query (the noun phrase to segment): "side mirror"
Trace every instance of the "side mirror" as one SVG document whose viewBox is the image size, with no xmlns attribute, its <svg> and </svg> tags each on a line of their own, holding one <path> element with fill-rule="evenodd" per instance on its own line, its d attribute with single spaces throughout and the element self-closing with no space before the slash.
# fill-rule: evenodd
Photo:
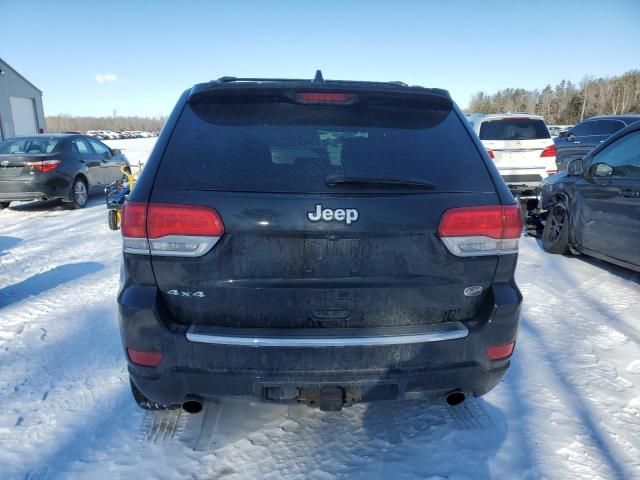
<svg viewBox="0 0 640 480">
<path fill-rule="evenodd" d="M 121 155 L 122 153 L 123 152 L 119 149 L 112 149 L 112 154 L 115 156 Z"/>
<path fill-rule="evenodd" d="M 562 138 L 566 138 L 567 137 L 569 132 L 567 131 L 561 131 L 560 133 L 559 131 L 558 137 Z"/>
<path fill-rule="evenodd" d="M 568 175 L 573 176 L 578 176 L 583 174 L 583 160 L 579 158 L 573 160 L 568 163 L 567 169 Z"/>
</svg>

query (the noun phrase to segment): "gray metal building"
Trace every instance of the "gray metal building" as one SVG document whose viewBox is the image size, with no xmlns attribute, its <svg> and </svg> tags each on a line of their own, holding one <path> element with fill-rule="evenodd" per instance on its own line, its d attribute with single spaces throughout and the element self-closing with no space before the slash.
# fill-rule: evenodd
<svg viewBox="0 0 640 480">
<path fill-rule="evenodd" d="M 44 132 L 46 128 L 42 100 L 42 91 L 36 87 L 0 58 L 0 140 L 19 135 L 27 135 Z"/>
</svg>

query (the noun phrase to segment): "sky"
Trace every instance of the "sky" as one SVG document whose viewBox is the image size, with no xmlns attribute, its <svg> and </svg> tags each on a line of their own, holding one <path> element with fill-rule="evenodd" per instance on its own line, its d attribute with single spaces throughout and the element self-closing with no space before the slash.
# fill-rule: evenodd
<svg viewBox="0 0 640 480">
<path fill-rule="evenodd" d="M 317 68 L 322 70 L 326 79 L 399 80 L 412 84 L 448 89 L 461 108 L 467 107 L 472 94 L 478 91 L 493 92 L 508 87 L 539 88 L 567 79 L 578 83 L 585 75 L 612 76 L 640 67 L 640 0 L 576 1 L 395 1 L 189 1 L 39 1 L 21 0 L 0 0 L 0 57 L 42 90 L 46 115 L 66 114 L 104 116 L 116 114 L 149 116 L 168 115 L 181 92 L 193 85 L 227 75 L 235 76 L 312 78 Z"/>
</svg>

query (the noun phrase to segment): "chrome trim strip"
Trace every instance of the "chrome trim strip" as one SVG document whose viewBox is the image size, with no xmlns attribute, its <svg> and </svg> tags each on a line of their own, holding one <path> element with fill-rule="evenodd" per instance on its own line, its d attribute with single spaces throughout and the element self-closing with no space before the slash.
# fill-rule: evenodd
<svg viewBox="0 0 640 480">
<path fill-rule="evenodd" d="M 336 347 L 381 346 L 423 343 L 460 339 L 468 336 L 468 330 L 461 322 L 455 321 L 417 327 L 385 327 L 365 329 L 352 328 L 344 329 L 324 329 L 321 335 L 317 329 L 297 329 L 288 331 L 275 329 L 240 329 L 221 327 L 191 326 L 185 337 L 192 342 L 230 346 L 251 347 Z"/>
</svg>

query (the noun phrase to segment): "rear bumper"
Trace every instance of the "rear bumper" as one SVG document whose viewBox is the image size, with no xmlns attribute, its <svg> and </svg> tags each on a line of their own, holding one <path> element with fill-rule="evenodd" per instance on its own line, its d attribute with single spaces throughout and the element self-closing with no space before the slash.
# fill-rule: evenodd
<svg viewBox="0 0 640 480">
<path fill-rule="evenodd" d="M 511 190 L 523 191 L 532 190 L 538 190 L 543 182 L 549 175 L 545 169 L 517 168 L 497 168 L 503 180 Z"/>
<path fill-rule="evenodd" d="M 458 331 L 458 338 L 388 344 L 362 345 L 346 341 L 342 346 L 249 346 L 222 341 L 208 342 L 196 339 L 184 328 L 166 326 L 163 320 L 169 318 L 155 287 L 125 286 L 119 295 L 120 325 L 124 346 L 138 350 L 162 352 L 163 358 L 158 367 L 144 367 L 129 362 L 129 372 L 134 383 L 147 398 L 158 403 L 171 404 L 182 403 L 187 396 L 194 395 L 209 399 L 229 396 L 252 397 L 265 400 L 300 401 L 312 403 L 323 386 L 338 386 L 344 390 L 346 402 L 417 396 L 437 399 L 456 389 L 479 396 L 487 393 L 499 382 L 510 364 L 508 359 L 489 361 L 485 352 L 488 346 L 508 343 L 516 339 L 522 296 L 514 284 L 496 284 L 493 288 L 493 302 L 474 319 L 463 322 L 464 336 Z"/>
<path fill-rule="evenodd" d="M 23 201 L 46 198 L 64 198 L 68 196 L 69 192 L 67 185 L 57 185 L 61 182 L 45 182 L 35 181 L 13 180 L 0 180 L 0 201 Z"/>
<path fill-rule="evenodd" d="M 511 190 L 535 190 L 539 189 L 541 184 L 543 180 L 540 175 L 502 175 L 503 180 Z"/>
<path fill-rule="evenodd" d="M 225 373 L 217 371 L 207 372 L 188 369 L 179 369 L 167 372 L 155 378 L 139 374 L 130 368 L 129 372 L 132 380 L 139 390 L 152 401 L 163 404 L 182 404 L 186 398 L 195 396 L 210 400 L 226 398 L 251 398 L 257 400 L 283 403 L 296 402 L 318 405 L 322 387 L 337 386 L 344 390 L 345 404 L 404 398 L 418 398 L 439 402 L 456 389 L 479 397 L 493 389 L 501 380 L 509 365 L 508 361 L 499 367 L 487 370 L 475 365 L 462 365 L 430 370 L 388 372 L 382 370 L 314 372 L 257 372 L 251 373 L 241 372 Z"/>
</svg>

